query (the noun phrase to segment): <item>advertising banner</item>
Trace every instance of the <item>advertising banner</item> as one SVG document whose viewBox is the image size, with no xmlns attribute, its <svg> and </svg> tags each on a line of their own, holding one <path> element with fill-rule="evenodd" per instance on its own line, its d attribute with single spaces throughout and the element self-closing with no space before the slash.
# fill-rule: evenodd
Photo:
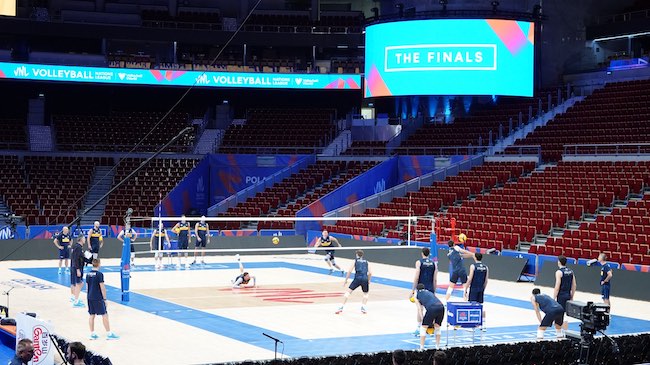
<svg viewBox="0 0 650 365">
<path fill-rule="evenodd" d="M 237 154 L 216 154 L 209 156 L 210 170 L 210 175 L 209 180 L 211 197 L 209 205 L 215 204 L 229 196 L 238 192 L 261 181 L 266 177 L 271 175 L 295 163 L 299 160 L 307 156 L 303 155 L 286 155 L 264 156 Z"/>
<path fill-rule="evenodd" d="M 296 216 L 301 217 L 321 217 L 325 213 L 341 207 L 393 187 L 399 183 L 397 156 L 381 163 L 362 174 L 354 178 L 332 192 L 297 212 Z M 295 227 L 298 234 L 304 234 L 308 229 L 316 230 L 320 229 L 320 222 L 311 222 L 301 221 L 296 223 Z"/>
<path fill-rule="evenodd" d="M 312 74 L 237 72 L 226 72 L 171 70 L 137 69 L 125 68 L 108 68 L 12 63 L 0 62 L 0 79 L 6 79 L 95 83 L 138 85 L 171 86 L 192 86 L 210 88 L 250 88 L 285 89 L 360 89 L 361 82 L 360 75 L 350 74 Z"/>
<path fill-rule="evenodd" d="M 54 365 L 55 344 L 51 340 L 49 336 L 54 329 L 52 323 L 35 318 L 19 312 L 16 316 L 16 345 L 21 340 L 26 338 L 33 341 L 34 355 L 32 359 L 28 364 L 31 365 Z"/>
<path fill-rule="evenodd" d="M 534 23 L 522 21 L 495 19 L 437 19 L 393 22 L 371 25 L 366 28 L 365 63 L 365 97 L 416 95 L 492 95 L 533 96 L 534 44 Z"/>
</svg>

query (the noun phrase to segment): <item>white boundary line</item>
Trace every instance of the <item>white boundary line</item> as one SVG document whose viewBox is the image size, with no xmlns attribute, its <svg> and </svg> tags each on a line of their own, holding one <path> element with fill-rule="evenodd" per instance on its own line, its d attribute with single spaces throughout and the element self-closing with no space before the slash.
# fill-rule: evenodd
<svg viewBox="0 0 650 365">
<path fill-rule="evenodd" d="M 336 246 L 334 247 L 318 247 L 318 248 L 306 246 L 302 247 L 279 247 L 275 248 L 271 247 L 261 248 L 251 248 L 229 249 L 205 249 L 200 252 L 213 253 L 228 253 L 263 252 L 271 252 L 302 251 L 307 251 L 311 253 L 315 251 L 323 251 L 334 250 L 338 251 L 353 250 L 376 250 L 418 248 L 420 246 L 396 245 L 385 245 L 381 246 L 363 246 L 341 247 Z M 136 255 L 141 254 L 148 254 L 161 252 L 164 253 L 190 253 L 195 252 L 193 248 L 185 250 L 155 250 L 135 252 Z"/>
<path fill-rule="evenodd" d="M 387 221 L 391 220 L 412 221 L 416 221 L 420 218 L 424 218 L 426 217 L 410 216 L 385 216 L 351 217 L 279 217 L 275 216 L 271 217 L 246 217 L 239 216 L 235 217 L 205 217 L 205 222 L 235 222 L 258 221 L 311 221 Z M 180 222 L 182 218 L 180 217 L 148 217 L 153 222 L 163 221 L 166 222 Z M 186 220 L 191 221 L 198 221 L 199 217 L 186 217 Z"/>
</svg>

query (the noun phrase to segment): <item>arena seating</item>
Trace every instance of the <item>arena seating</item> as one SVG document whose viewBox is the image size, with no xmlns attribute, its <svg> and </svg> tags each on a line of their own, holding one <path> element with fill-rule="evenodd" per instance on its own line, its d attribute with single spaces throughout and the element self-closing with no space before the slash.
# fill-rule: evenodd
<svg viewBox="0 0 650 365">
<path fill-rule="evenodd" d="M 568 257 L 579 258 L 595 258 L 599 252 L 606 252 L 612 261 L 622 263 L 643 264 L 650 265 L 650 242 L 648 238 L 650 234 L 650 199 L 646 198 L 642 200 L 630 200 L 626 208 L 614 207 L 611 214 L 597 216 L 595 222 L 582 222 L 578 230 L 565 230 L 561 237 L 549 237 L 545 245 L 531 246 L 530 253 L 558 255 L 563 254 Z M 605 206 L 612 199 L 626 199 L 628 193 L 639 193 L 643 186 L 647 186 L 650 182 L 650 163 L 644 162 L 622 162 L 616 163 L 596 162 L 586 163 L 559 163 L 558 170 L 573 173 L 571 184 L 575 184 L 576 180 L 582 180 L 586 183 L 590 182 L 592 189 L 598 189 L 600 195 L 606 192 Z"/>
<path fill-rule="evenodd" d="M 650 80 L 613 83 L 608 84 L 603 88 L 597 90 L 583 101 L 575 105 L 566 112 L 558 116 L 543 127 L 539 127 L 525 139 L 517 141 L 516 145 L 542 145 L 542 157 L 544 161 L 556 161 L 561 160 L 565 144 L 609 144 L 632 143 L 647 143 L 650 139 L 650 124 L 646 122 L 650 119 L 650 95 L 647 91 L 650 86 Z M 603 151 L 603 147 L 598 150 Z"/>
<path fill-rule="evenodd" d="M 301 32 L 334 33 L 361 33 L 365 20 L 363 13 L 359 12 L 342 13 L 334 14 L 321 14 L 320 20 L 312 21 L 307 12 L 297 13 L 253 13 L 246 25 L 246 31 L 291 32 Z"/>
<path fill-rule="evenodd" d="M 220 153 L 257 153 L 259 147 L 273 148 L 280 147 L 289 147 L 288 151 L 292 153 L 314 153 L 314 148 L 327 146 L 336 135 L 336 126 L 332 121 L 334 114 L 334 110 L 302 109 L 289 110 L 271 109 L 255 109 L 249 111 L 245 125 L 232 125 L 227 129 L 220 149 Z"/>
<path fill-rule="evenodd" d="M 364 68 L 364 64 L 363 60 L 353 59 L 333 59 L 331 62 L 331 73 L 357 73 L 363 72 Z"/>
<path fill-rule="evenodd" d="M 77 216 L 77 210 L 81 207 L 83 202 L 82 198 L 90 183 L 93 171 L 95 166 L 109 163 L 108 159 L 98 158 L 70 157 L 40 157 L 31 156 L 25 157 L 21 168 L 18 158 L 5 156 L 3 160 L 7 169 L 1 178 L 2 186 L 0 192 L 4 197 L 4 201 L 13 213 L 24 217 L 27 225 L 37 224 L 42 225 L 69 222 Z"/>
<path fill-rule="evenodd" d="M 178 15 L 174 17 L 170 15 L 168 9 L 156 8 L 144 8 L 141 12 L 142 22 L 143 26 L 147 27 L 166 28 L 192 29 L 221 30 L 222 20 L 219 10 L 183 8 L 179 8 Z"/>
<path fill-rule="evenodd" d="M 477 107 L 470 115 L 456 118 L 452 124 L 427 124 L 411 135 L 400 147 L 409 149 L 405 153 L 412 154 L 424 154 L 424 150 L 416 147 L 443 146 L 451 147 L 471 145 L 477 147 L 479 143 L 484 146 L 489 145 L 489 135 L 491 130 L 493 141 L 498 139 L 500 125 L 504 136 L 508 133 L 509 119 L 512 118 L 515 128 L 520 111 L 527 118 L 530 106 L 534 107 L 532 113 L 537 114 L 538 105 L 534 99 L 508 98 L 503 98 L 497 105 Z M 456 154 L 453 150 L 448 154 Z"/>
<path fill-rule="evenodd" d="M 4 131 L 0 135 L 0 148 L 7 150 L 23 150 L 27 149 L 27 143 L 28 139 L 27 134 L 27 129 L 25 121 L 18 119 L 0 119 L 0 128 Z"/>
<path fill-rule="evenodd" d="M 128 208 L 132 208 L 135 216 L 151 216 L 155 207 L 159 202 L 161 198 L 166 196 L 199 162 L 195 159 L 165 159 L 161 158 L 153 160 L 135 176 L 128 181 L 109 196 L 105 210 L 103 223 L 114 225 L 123 223 L 122 218 Z M 117 167 L 114 179 L 114 184 L 122 180 L 144 161 L 143 159 L 127 158 Z M 151 221 L 134 221 L 133 226 L 151 227 Z"/>
<path fill-rule="evenodd" d="M 345 151 L 344 155 L 370 156 L 376 155 L 380 155 L 382 156 L 386 154 L 386 141 L 353 141 L 349 149 Z"/>
<path fill-rule="evenodd" d="M 334 190 L 353 178 L 373 167 L 377 162 L 341 161 L 319 161 L 300 172 L 289 177 L 242 203 L 241 203 L 219 216 L 257 217 L 266 216 L 292 217 L 300 210 Z M 293 229 L 293 222 L 259 222 L 256 229 Z M 242 222 L 225 222 L 217 225 L 219 229 L 240 229 Z M 286 208 L 279 208 L 284 204 Z"/>
<path fill-rule="evenodd" d="M 394 198 L 391 202 L 381 204 L 376 208 L 367 209 L 364 213 L 354 216 L 407 216 L 411 215 L 422 216 L 432 216 L 440 212 L 443 207 L 454 209 L 453 205 L 458 202 L 467 200 L 471 196 L 476 196 L 499 185 L 507 183 L 510 179 L 517 178 L 533 169 L 535 165 L 534 163 L 487 163 L 469 171 L 463 172 L 459 175 L 448 177 L 444 181 L 435 183 L 431 186 L 422 187 L 419 191 L 410 193 L 405 197 Z M 324 227 L 333 232 L 360 235 L 385 235 L 390 238 L 404 238 L 407 234 L 407 226 L 398 226 L 399 222 L 353 221 L 342 221 L 333 226 Z M 431 223 L 423 220 L 412 226 L 412 239 L 428 241 L 431 230 Z M 482 241 L 485 246 L 494 242 Z M 493 241 L 497 240 L 496 236 Z"/>
<path fill-rule="evenodd" d="M 139 152 L 156 150 L 166 143 L 181 130 L 190 125 L 190 116 L 185 113 L 171 113 L 163 122 L 156 126 L 164 114 L 157 112 L 115 112 L 108 115 L 60 115 L 53 118 L 56 132 L 57 146 L 59 150 L 72 151 L 130 151 L 142 139 L 147 136 L 143 143 L 134 150 Z M 184 136 L 165 151 L 171 152 L 188 152 L 196 137 L 196 133 L 192 133 L 188 136 Z"/>
</svg>

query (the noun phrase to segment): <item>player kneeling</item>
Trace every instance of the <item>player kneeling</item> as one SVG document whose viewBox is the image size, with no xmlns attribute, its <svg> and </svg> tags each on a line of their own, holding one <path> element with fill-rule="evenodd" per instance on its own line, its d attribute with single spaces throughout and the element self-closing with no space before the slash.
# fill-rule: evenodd
<svg viewBox="0 0 650 365">
<path fill-rule="evenodd" d="M 232 282 L 233 284 L 232 289 L 248 288 L 252 288 L 256 287 L 256 280 L 255 276 L 251 276 L 249 273 L 244 271 L 244 268 L 239 255 L 235 255 L 239 264 L 240 275 L 235 278 Z M 252 284 L 251 282 L 252 279 Z"/>
</svg>

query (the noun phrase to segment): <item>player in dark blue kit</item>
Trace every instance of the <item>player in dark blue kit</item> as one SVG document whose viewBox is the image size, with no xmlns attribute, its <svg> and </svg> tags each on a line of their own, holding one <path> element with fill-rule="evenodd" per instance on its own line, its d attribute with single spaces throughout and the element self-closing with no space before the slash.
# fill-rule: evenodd
<svg viewBox="0 0 650 365">
<path fill-rule="evenodd" d="M 368 261 L 363 258 L 364 252 L 361 250 L 356 250 L 356 257 L 354 262 L 350 267 L 346 275 L 345 281 L 343 285 L 346 286 L 353 269 L 355 274 L 353 281 L 344 295 L 344 301 L 335 313 L 339 314 L 342 312 L 350 294 L 360 286 L 364 294 L 363 295 L 361 310 L 362 313 L 367 313 L 366 305 L 369 297 L 369 284 L 372 275 Z"/>
<path fill-rule="evenodd" d="M 483 254 L 476 252 L 473 256 L 475 262 L 470 265 L 470 272 L 468 278 L 468 292 L 465 299 L 471 302 L 484 303 L 484 292 L 487 286 L 489 278 L 489 268 L 482 262 Z M 482 313 L 483 323 L 482 330 L 485 330 L 485 309 Z"/>
<path fill-rule="evenodd" d="M 610 266 L 607 262 L 607 254 L 601 253 L 598 257 L 598 261 L 601 266 L 601 278 L 600 276 L 601 294 L 602 298 L 605 304 L 611 307 L 610 297 L 611 281 L 613 274 L 613 272 Z"/>
<path fill-rule="evenodd" d="M 104 277 L 103 273 L 99 271 L 100 267 L 100 260 L 95 258 L 92 262 L 93 269 L 86 274 L 87 291 L 88 311 L 90 315 L 89 324 L 91 334 L 89 339 L 95 340 L 100 337 L 94 332 L 94 322 L 96 314 L 102 317 L 104 327 L 107 332 L 107 340 L 118 339 L 120 338 L 115 333 L 110 330 L 109 320 L 106 305 L 106 288 L 104 282 Z"/>
<path fill-rule="evenodd" d="M 417 286 L 419 284 L 423 284 L 426 289 L 434 293 L 437 286 L 437 279 L 436 264 L 430 258 L 430 249 L 426 247 L 422 249 L 422 250 L 420 259 L 415 262 L 415 275 L 410 296 L 412 302 L 415 295 Z M 416 318 L 417 320 L 417 328 L 413 335 L 419 336 L 419 330 L 423 319 L 420 316 L 420 312 L 418 309 Z"/>
<path fill-rule="evenodd" d="M 197 250 L 201 252 L 201 265 L 205 264 L 205 248 L 210 241 L 210 229 L 205 217 L 206 216 L 202 216 L 199 222 L 195 224 L 195 237 L 196 239 L 195 244 L 194 259 L 192 265 L 196 263 Z"/>
<path fill-rule="evenodd" d="M 178 250 L 185 250 L 185 268 L 189 269 L 190 265 L 187 251 L 189 247 L 189 244 L 191 232 L 190 227 L 190 223 L 186 221 L 185 215 L 181 215 L 181 222 L 177 223 L 172 229 L 172 231 L 177 233 L 178 237 Z M 180 269 L 182 265 L 182 254 L 179 253 L 178 256 L 179 261 L 177 265 L 177 269 Z"/>
<path fill-rule="evenodd" d="M 334 237 L 330 236 L 327 230 L 323 230 L 321 237 L 317 239 L 317 241 L 314 246 L 315 248 L 322 247 L 329 247 L 335 244 L 339 247 L 341 246 L 338 240 Z M 334 256 L 335 250 L 326 250 L 325 260 L 328 265 L 330 270 L 330 274 L 333 273 L 333 267 L 339 270 L 343 274 L 343 270 L 336 264 Z"/>
<path fill-rule="evenodd" d="M 555 276 L 554 297 L 556 300 L 566 312 L 566 302 L 573 299 L 577 285 L 574 273 L 570 268 L 566 267 L 567 259 L 564 255 L 558 256 L 558 265 L 559 269 L 556 271 Z M 568 322 L 564 321 L 562 328 L 564 331 L 568 330 Z"/>
<path fill-rule="evenodd" d="M 423 284 L 418 284 L 415 298 L 415 302 L 418 308 L 419 316 L 422 320 L 420 330 L 420 350 L 423 350 L 427 333 L 432 328 L 435 335 L 436 347 L 439 347 L 441 334 L 440 333 L 440 327 L 444 318 L 445 309 L 443 303 L 437 298 L 433 292 L 426 290 Z"/>
<path fill-rule="evenodd" d="M 445 302 L 448 302 L 451 295 L 452 295 L 455 285 L 459 282 L 463 285 L 463 293 L 465 293 L 467 286 L 467 272 L 463 264 L 463 258 L 469 258 L 473 256 L 473 253 L 466 250 L 457 245 L 452 240 L 448 241 L 449 251 L 448 255 L 449 261 L 449 267 L 450 279 L 445 298 Z"/>
<path fill-rule="evenodd" d="M 103 236 L 100 227 L 100 222 L 95 220 L 93 228 L 88 231 L 88 240 L 89 248 L 92 254 L 92 258 L 98 258 L 100 249 L 103 247 Z"/>
<path fill-rule="evenodd" d="M 58 248 L 59 252 L 59 263 L 58 274 L 62 274 L 62 265 L 65 261 L 65 271 L 69 273 L 70 246 L 73 240 L 72 236 L 69 231 L 69 228 L 64 226 L 61 232 L 57 234 L 54 238 L 54 245 Z"/>
<path fill-rule="evenodd" d="M 556 333 L 558 338 L 562 338 L 562 329 L 564 314 L 564 308 L 559 303 L 549 296 L 541 293 L 540 289 L 536 288 L 532 291 L 531 301 L 537 317 L 540 322 L 537 333 L 537 339 L 543 339 L 545 330 L 555 322 Z M 540 310 L 545 314 L 544 318 L 541 317 Z"/>
</svg>

